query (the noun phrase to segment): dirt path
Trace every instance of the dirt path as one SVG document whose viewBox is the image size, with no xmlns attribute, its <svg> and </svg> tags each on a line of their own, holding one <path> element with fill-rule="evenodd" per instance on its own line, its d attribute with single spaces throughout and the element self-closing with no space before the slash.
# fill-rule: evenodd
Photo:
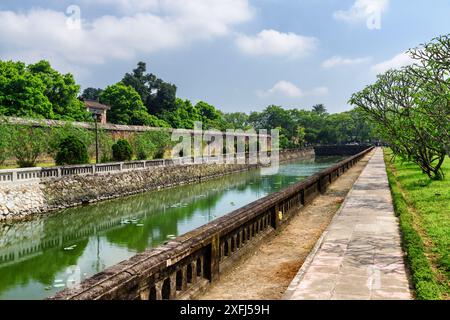
<svg viewBox="0 0 450 320">
<path fill-rule="evenodd" d="M 331 185 L 325 194 L 318 197 L 298 215 L 292 218 L 289 224 L 282 232 L 260 246 L 252 255 L 236 264 L 234 268 L 221 277 L 220 281 L 212 286 L 206 293 L 200 296 L 198 300 L 220 300 L 224 299 L 241 300 L 275 300 L 280 299 L 319 238 L 328 225 L 354 183 L 373 154 L 373 151 Z"/>
</svg>

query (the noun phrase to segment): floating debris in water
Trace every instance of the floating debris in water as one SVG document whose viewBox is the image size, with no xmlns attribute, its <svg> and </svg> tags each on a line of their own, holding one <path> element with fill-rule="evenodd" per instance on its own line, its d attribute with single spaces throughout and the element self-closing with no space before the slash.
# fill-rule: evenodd
<svg viewBox="0 0 450 320">
<path fill-rule="evenodd" d="M 136 227 L 143 227 L 145 225 L 143 224 L 136 224 Z"/>
<path fill-rule="evenodd" d="M 66 247 L 65 246 L 64 251 L 70 251 L 74 250 L 77 246 L 78 245 L 71 245 L 73 246 Z"/>
<path fill-rule="evenodd" d="M 168 235 L 167 238 L 170 239 L 174 239 L 177 237 L 174 235 Z"/>
<path fill-rule="evenodd" d="M 63 283 L 59 284 L 54 284 L 53 287 L 56 288 L 60 288 L 65 286 L 65 284 Z"/>
<path fill-rule="evenodd" d="M 229 203 L 233 206 L 235 206 L 235 203 L 233 202 Z"/>
<path fill-rule="evenodd" d="M 130 221 L 128 220 L 123 220 L 122 219 L 121 224 L 130 224 Z"/>
<path fill-rule="evenodd" d="M 61 283 L 64 281 L 61 279 L 55 279 L 54 282 L 57 283 Z"/>
</svg>

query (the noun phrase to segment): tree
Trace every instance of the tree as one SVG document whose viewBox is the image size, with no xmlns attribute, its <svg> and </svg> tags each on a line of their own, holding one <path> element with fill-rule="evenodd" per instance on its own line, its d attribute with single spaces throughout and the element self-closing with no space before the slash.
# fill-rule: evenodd
<svg viewBox="0 0 450 320">
<path fill-rule="evenodd" d="M 45 130 L 42 128 L 35 128 L 24 126 L 10 126 L 10 137 L 11 135 L 10 145 L 11 155 L 17 159 L 17 163 L 21 168 L 28 167 L 35 167 L 38 157 L 45 153 L 47 150 L 47 145 L 48 137 Z"/>
<path fill-rule="evenodd" d="M 240 129 L 244 130 L 249 129 L 250 126 L 249 121 L 249 117 L 246 113 L 240 112 L 236 112 L 232 113 L 225 113 L 223 116 L 224 120 L 229 128 L 232 129 Z"/>
<path fill-rule="evenodd" d="M 23 62 L 0 61 L 0 114 L 12 116 L 67 120 L 88 121 L 90 117 L 83 104 L 77 97 L 80 88 L 75 82 L 74 77 L 70 74 L 61 74 L 52 68 L 49 62 L 42 60 L 35 64 L 31 64 L 27 66 Z"/>
<path fill-rule="evenodd" d="M 78 137 L 74 136 L 68 136 L 60 143 L 58 152 L 55 158 L 55 161 L 57 165 L 85 164 L 89 163 L 89 159 L 87 147 Z"/>
<path fill-rule="evenodd" d="M 85 89 L 80 97 L 82 100 L 99 101 L 101 94 L 103 90 L 99 88 L 96 89 L 96 88 L 89 87 Z"/>
<path fill-rule="evenodd" d="M 320 115 L 324 115 L 328 112 L 327 111 L 324 105 L 322 104 L 317 104 L 312 107 L 313 111 L 312 109 L 313 112 L 318 114 Z"/>
<path fill-rule="evenodd" d="M 108 115 L 109 120 L 113 123 L 127 125 L 140 125 L 168 127 L 168 124 L 154 116 L 148 114 L 138 93 L 131 86 L 127 86 L 120 82 L 118 83 L 107 87 L 102 93 L 100 97 L 101 102 L 111 106 L 111 110 L 109 110 Z"/>
<path fill-rule="evenodd" d="M 428 128 L 430 134 L 430 138 L 443 145 L 447 155 L 450 157 L 450 60 L 450 35 L 445 35 L 435 38 L 430 42 L 409 50 L 409 54 L 416 62 L 414 66 L 406 67 L 405 72 L 415 78 L 420 82 L 420 86 L 425 89 L 422 93 L 420 99 L 416 99 L 417 103 L 422 103 L 423 107 L 420 109 L 423 114 L 431 119 L 427 124 L 432 126 Z M 432 134 L 434 132 L 443 134 Z"/>
<path fill-rule="evenodd" d="M 444 147 L 436 139 L 432 139 L 427 129 L 432 118 L 426 117 L 422 111 L 426 104 L 426 98 L 428 94 L 416 77 L 403 70 L 391 70 L 378 76 L 378 80 L 374 85 L 370 85 L 360 92 L 353 95 L 350 102 L 358 106 L 368 114 L 377 125 L 377 129 L 382 137 L 390 146 L 396 155 L 398 155 L 419 165 L 430 178 L 440 179 L 444 176 L 441 167 L 446 156 Z"/>
<path fill-rule="evenodd" d="M 113 159 L 116 161 L 124 161 L 131 160 L 132 156 L 132 148 L 130 144 L 127 140 L 121 139 L 120 138 L 112 147 L 112 151 Z"/>
<path fill-rule="evenodd" d="M 164 119 L 168 123 L 169 123 L 172 128 L 176 128 L 193 129 L 195 121 L 201 121 L 201 117 L 197 108 L 195 108 L 189 100 L 184 100 L 177 98 L 175 102 L 176 108 L 175 110 L 170 112 L 168 111 L 164 111 L 160 118 Z"/>
<path fill-rule="evenodd" d="M 195 105 L 195 109 L 197 110 L 200 117 L 200 120 L 203 124 L 203 129 L 209 129 L 226 130 L 226 124 L 220 111 L 213 106 L 205 102 L 201 101 Z"/>
<path fill-rule="evenodd" d="M 156 116 L 161 116 L 166 111 L 170 112 L 175 110 L 176 94 L 177 88 L 174 84 L 167 83 L 157 77 L 153 74 L 146 73 L 147 70 L 145 62 L 139 62 L 137 68 L 131 73 L 127 73 L 122 80 L 123 84 L 133 87 L 140 96 L 142 101 L 146 107 L 148 112 L 149 113 Z"/>
<path fill-rule="evenodd" d="M 55 115 L 51 103 L 45 93 L 46 87 L 41 78 L 35 76 L 28 71 L 25 64 L 21 62 L 16 62 L 8 61 L 6 62 L 0 61 L 0 115 L 10 116 L 25 117 L 42 118 L 53 119 Z"/>
</svg>

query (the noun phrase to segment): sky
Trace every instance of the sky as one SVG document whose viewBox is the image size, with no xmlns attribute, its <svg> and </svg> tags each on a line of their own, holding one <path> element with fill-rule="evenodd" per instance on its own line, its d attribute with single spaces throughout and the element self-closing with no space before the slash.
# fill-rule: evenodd
<svg viewBox="0 0 450 320">
<path fill-rule="evenodd" d="M 72 73 L 82 88 L 91 87 L 103 88 L 120 81 L 125 73 L 134 69 L 138 61 L 146 61 L 148 71 L 178 86 L 178 97 L 196 102 L 203 100 L 226 112 L 243 112 L 260 111 L 272 104 L 289 108 L 310 109 L 314 104 L 323 103 L 330 113 L 346 111 L 352 108 L 347 102 L 351 95 L 376 80 L 376 75 L 392 68 L 399 68 L 412 62 L 405 51 L 439 35 L 450 33 L 450 1 L 444 0 L 190 0 L 0 0 L 0 59 L 31 63 L 44 59 L 49 60 L 54 68 L 64 73 Z"/>
</svg>

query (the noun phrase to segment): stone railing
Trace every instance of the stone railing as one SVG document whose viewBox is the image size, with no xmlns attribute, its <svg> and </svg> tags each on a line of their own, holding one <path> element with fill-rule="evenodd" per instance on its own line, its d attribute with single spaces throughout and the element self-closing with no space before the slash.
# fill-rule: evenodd
<svg viewBox="0 0 450 320">
<path fill-rule="evenodd" d="M 84 281 L 76 288 L 64 290 L 49 299 L 58 300 L 66 299 L 75 300 L 120 299 L 135 300 L 188 299 L 193 297 L 212 283 L 218 280 L 221 273 L 232 265 L 234 261 L 249 252 L 258 242 L 284 225 L 296 211 L 309 203 L 329 185 L 366 155 L 373 148 L 370 148 L 310 177 L 306 180 L 254 202 L 186 234 L 182 235 L 160 247 L 146 251 L 107 269 Z"/>
<path fill-rule="evenodd" d="M 76 175 L 98 174 L 107 173 L 114 173 L 131 170 L 138 170 L 162 166 L 169 166 L 194 164 L 228 163 L 230 160 L 225 154 L 219 156 L 208 156 L 194 158 L 192 157 L 183 157 L 168 159 L 162 159 L 138 161 L 119 162 L 90 165 L 77 165 L 53 167 L 46 168 L 42 167 L 15 169 L 0 170 L 0 184 L 5 183 L 11 183 L 37 181 L 43 178 L 55 178 Z M 245 164 L 249 162 L 249 153 L 238 153 L 231 157 L 231 160 Z M 300 148 L 295 150 L 280 150 L 280 154 L 302 150 Z"/>
</svg>

